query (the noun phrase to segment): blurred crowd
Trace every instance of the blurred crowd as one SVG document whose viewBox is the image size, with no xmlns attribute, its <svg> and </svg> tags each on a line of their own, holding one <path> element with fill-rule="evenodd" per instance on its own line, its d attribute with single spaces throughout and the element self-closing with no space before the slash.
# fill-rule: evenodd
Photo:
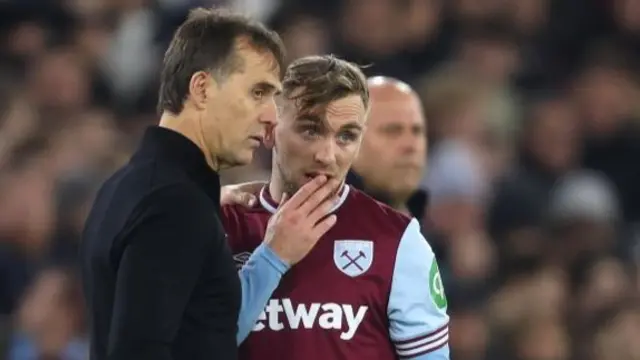
<svg viewBox="0 0 640 360">
<path fill-rule="evenodd" d="M 332 53 L 365 66 L 366 74 L 392 76 L 412 84 L 421 96 L 428 121 L 428 152 L 425 175 L 419 187 L 428 193 L 428 206 L 421 221 L 441 264 L 452 318 L 451 335 L 453 360 L 640 360 L 640 307 L 639 296 L 640 224 L 640 0 L 235 0 L 0 0 L 0 354 L 10 360 L 52 359 L 77 360 L 87 359 L 84 314 L 75 265 L 79 233 L 93 194 L 104 178 L 127 159 L 143 129 L 158 120 L 155 110 L 159 63 L 173 31 L 194 5 L 227 5 L 246 12 L 268 23 L 282 35 L 291 59 L 310 54 Z M 269 154 L 264 150 L 252 166 L 224 173 L 227 183 L 268 178 Z"/>
</svg>

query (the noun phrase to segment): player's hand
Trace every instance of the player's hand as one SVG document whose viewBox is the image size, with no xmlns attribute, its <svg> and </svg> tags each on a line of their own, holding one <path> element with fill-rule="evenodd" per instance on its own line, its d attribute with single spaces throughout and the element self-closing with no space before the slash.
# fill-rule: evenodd
<svg viewBox="0 0 640 360">
<path fill-rule="evenodd" d="M 281 259 L 290 265 L 294 265 L 307 255 L 307 254 L 324 234 L 336 224 L 336 215 L 328 215 L 336 200 L 335 194 L 340 182 L 334 179 L 329 180 L 324 176 L 319 176 L 300 188 L 298 192 L 288 199 L 284 194 L 277 211 L 269 220 L 264 241 Z"/>
<path fill-rule="evenodd" d="M 257 199 L 255 195 L 266 183 L 261 181 L 255 181 L 251 182 L 247 182 L 238 184 L 223 186 L 221 189 L 221 205 L 232 205 L 236 204 L 243 205 L 247 207 L 251 207 L 256 204 Z"/>
</svg>

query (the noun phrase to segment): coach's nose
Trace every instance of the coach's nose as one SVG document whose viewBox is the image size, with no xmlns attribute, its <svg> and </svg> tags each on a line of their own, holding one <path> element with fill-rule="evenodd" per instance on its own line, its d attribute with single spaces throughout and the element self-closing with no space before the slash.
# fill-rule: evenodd
<svg viewBox="0 0 640 360">
<path fill-rule="evenodd" d="M 259 121 L 263 124 L 268 126 L 271 125 L 275 125 L 277 118 L 276 106 L 274 101 L 270 102 L 264 106 L 259 116 Z"/>
</svg>

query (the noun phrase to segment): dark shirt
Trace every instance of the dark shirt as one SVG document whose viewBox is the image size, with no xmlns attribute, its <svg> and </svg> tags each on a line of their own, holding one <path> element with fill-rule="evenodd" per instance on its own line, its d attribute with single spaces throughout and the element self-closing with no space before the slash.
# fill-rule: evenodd
<svg viewBox="0 0 640 360">
<path fill-rule="evenodd" d="M 411 215 L 417 219 L 420 223 L 424 223 L 428 201 L 428 192 L 418 189 L 408 200 L 406 205 Z M 366 193 L 375 199 L 387 205 L 391 205 L 391 202 L 387 196 L 383 194 L 370 191 L 365 187 L 363 178 L 358 174 L 353 171 L 349 171 L 346 179 L 346 183 Z"/>
<path fill-rule="evenodd" d="M 129 162 L 106 181 L 99 192 L 85 226 L 81 248 L 83 283 L 91 324 L 91 360 L 132 360 L 224 360 L 237 358 L 236 334 L 241 295 L 240 281 L 220 221 L 220 177 L 207 165 L 204 155 L 196 145 L 180 134 L 160 127 L 151 127 L 146 131 L 140 147 Z"/>
</svg>

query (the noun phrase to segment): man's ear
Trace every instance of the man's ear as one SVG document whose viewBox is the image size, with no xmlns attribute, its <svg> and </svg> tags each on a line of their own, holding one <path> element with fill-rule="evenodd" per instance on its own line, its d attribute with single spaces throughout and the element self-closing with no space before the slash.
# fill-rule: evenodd
<svg viewBox="0 0 640 360">
<path fill-rule="evenodd" d="M 215 84 L 215 79 L 208 73 L 204 71 L 198 71 L 193 74 L 190 80 L 189 85 L 189 96 L 191 101 L 198 110 L 202 110 L 206 108 L 206 104 L 209 98 L 215 95 L 211 92 L 216 90 L 218 86 L 210 86 Z"/>
</svg>

